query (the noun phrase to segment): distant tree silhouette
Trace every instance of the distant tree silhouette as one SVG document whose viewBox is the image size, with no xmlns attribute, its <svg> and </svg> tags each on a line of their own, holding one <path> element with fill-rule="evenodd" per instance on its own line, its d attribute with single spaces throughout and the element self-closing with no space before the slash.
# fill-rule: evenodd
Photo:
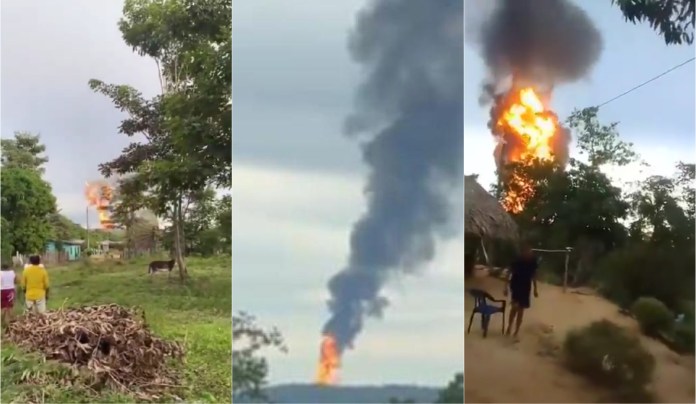
<svg viewBox="0 0 696 404">
<path fill-rule="evenodd" d="M 393 397 L 389 399 L 389 403 L 392 404 L 402 404 L 415 403 L 415 400 L 408 398 L 410 399 L 406 399 L 402 400 L 398 398 Z"/>
<path fill-rule="evenodd" d="M 455 374 L 454 379 L 450 381 L 446 388 L 441 391 L 438 396 L 436 403 L 464 403 L 463 371 Z"/>
</svg>

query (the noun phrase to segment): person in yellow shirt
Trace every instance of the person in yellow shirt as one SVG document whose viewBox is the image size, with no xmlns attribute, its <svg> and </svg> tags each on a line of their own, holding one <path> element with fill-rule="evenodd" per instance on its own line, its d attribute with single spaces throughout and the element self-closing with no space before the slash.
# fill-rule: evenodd
<svg viewBox="0 0 696 404">
<path fill-rule="evenodd" d="M 49 296 L 49 281 L 48 274 L 45 268 L 41 263 L 40 256 L 30 256 L 29 265 L 24 268 L 21 279 L 21 286 L 23 290 L 25 298 L 25 306 L 27 311 L 36 311 L 39 313 L 45 313 L 46 309 L 46 301 Z"/>
</svg>

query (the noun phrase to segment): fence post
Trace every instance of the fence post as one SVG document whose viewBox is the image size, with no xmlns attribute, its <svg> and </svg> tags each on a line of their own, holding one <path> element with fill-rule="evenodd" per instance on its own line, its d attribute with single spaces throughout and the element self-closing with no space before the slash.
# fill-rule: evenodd
<svg viewBox="0 0 696 404">
<path fill-rule="evenodd" d="M 566 293 L 567 289 L 568 268 L 569 266 L 569 257 L 571 249 L 570 247 L 566 247 L 565 262 L 564 270 L 563 289 L 563 293 Z"/>
</svg>

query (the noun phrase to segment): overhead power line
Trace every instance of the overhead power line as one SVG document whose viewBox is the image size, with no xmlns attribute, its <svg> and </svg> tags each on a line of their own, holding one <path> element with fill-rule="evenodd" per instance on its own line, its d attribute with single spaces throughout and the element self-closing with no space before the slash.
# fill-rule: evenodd
<svg viewBox="0 0 696 404">
<path fill-rule="evenodd" d="M 666 75 L 671 72 L 680 68 L 696 59 L 696 57 L 693 57 L 679 64 L 674 66 L 658 75 L 614 97 L 596 106 L 598 108 L 602 107 L 630 93 L 658 79 Z"/>
</svg>

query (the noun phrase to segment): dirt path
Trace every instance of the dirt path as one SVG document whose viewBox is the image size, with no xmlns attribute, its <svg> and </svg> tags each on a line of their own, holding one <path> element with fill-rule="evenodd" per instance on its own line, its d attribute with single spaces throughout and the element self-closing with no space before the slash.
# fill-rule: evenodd
<svg viewBox="0 0 696 404">
<path fill-rule="evenodd" d="M 532 301 L 532 308 L 525 313 L 524 323 L 520 332 L 521 342 L 515 343 L 501 336 L 501 317 L 491 319 L 488 338 L 482 337 L 478 315 L 465 341 L 465 401 L 482 403 L 541 402 L 570 403 L 597 403 L 606 393 L 563 367 L 560 362 L 560 346 L 566 333 L 571 329 L 602 319 L 608 319 L 639 334 L 638 326 L 634 320 L 619 313 L 616 306 L 598 296 L 574 293 L 563 293 L 560 287 L 539 283 L 539 298 Z M 642 343 L 654 356 L 657 362 L 653 387 L 660 403 L 694 403 L 695 383 L 694 358 L 676 354 L 657 341 L 641 336 Z M 467 281 L 467 287 L 483 288 L 496 298 L 502 298 L 503 283 L 499 279 L 479 276 Z M 467 321 L 473 302 L 467 295 Z"/>
</svg>

